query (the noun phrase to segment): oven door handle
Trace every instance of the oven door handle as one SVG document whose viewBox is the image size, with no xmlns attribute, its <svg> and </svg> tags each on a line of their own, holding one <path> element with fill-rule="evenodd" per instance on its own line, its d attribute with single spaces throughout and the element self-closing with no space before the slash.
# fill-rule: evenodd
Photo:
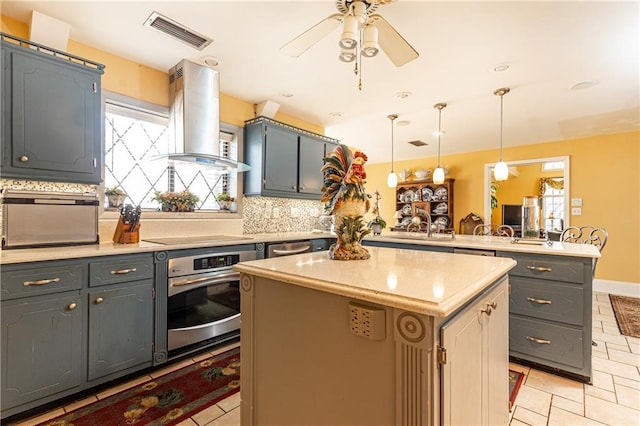
<svg viewBox="0 0 640 426">
<path fill-rule="evenodd" d="M 173 332 L 178 331 L 184 331 L 193 330 L 210 327 L 222 324 L 228 322 L 232 321 L 241 316 L 242 315 L 240 313 L 227 317 L 226 317 L 217 321 L 199 325 L 187 327 L 179 328 L 175 328 L 168 330 Z"/>
<path fill-rule="evenodd" d="M 169 281 L 169 288 L 168 293 L 169 296 L 194 289 L 210 285 L 239 279 L 239 273 L 234 271 L 219 274 L 184 280 L 186 281 L 179 281 L 175 282 Z"/>
</svg>

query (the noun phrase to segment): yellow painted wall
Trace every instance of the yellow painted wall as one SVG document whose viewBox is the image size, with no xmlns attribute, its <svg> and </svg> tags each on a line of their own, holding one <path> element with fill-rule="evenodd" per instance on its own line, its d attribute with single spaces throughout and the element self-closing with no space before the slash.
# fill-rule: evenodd
<svg viewBox="0 0 640 426">
<path fill-rule="evenodd" d="M 86 58 L 105 65 L 105 72 L 102 79 L 102 85 L 103 89 L 159 105 L 169 106 L 169 92 L 168 73 L 151 68 L 69 39 L 67 49 L 69 53 Z M 251 103 L 220 92 L 220 121 L 243 127 L 245 121 L 255 117 L 255 105 Z M 0 15 L 0 30 L 18 37 L 28 39 L 29 33 L 28 24 Z M 277 113 L 275 119 L 300 128 L 319 134 L 324 134 L 324 129 L 320 126 L 283 113 Z"/>
<path fill-rule="evenodd" d="M 607 280 L 640 283 L 640 132 L 629 132 L 586 138 L 529 145 L 504 149 L 504 161 L 513 161 L 570 155 L 570 197 L 583 199 L 582 216 L 570 216 L 570 225 L 594 225 L 606 228 L 609 234 L 609 240 L 596 270 L 596 278 Z M 484 164 L 497 162 L 498 150 L 491 150 L 444 156 L 440 162 L 450 167 L 450 177 L 455 178 L 454 195 L 454 223 L 457 229 L 460 219 L 472 211 L 484 217 Z M 390 163 L 367 165 L 367 191 L 371 193 L 378 189 L 382 195 L 381 212 L 386 221 L 393 224 L 394 190 L 387 187 L 386 178 L 390 169 Z M 428 168 L 433 170 L 436 166 L 436 158 L 429 157 L 413 160 L 396 162 L 394 167 L 397 172 L 403 169 Z"/>
</svg>

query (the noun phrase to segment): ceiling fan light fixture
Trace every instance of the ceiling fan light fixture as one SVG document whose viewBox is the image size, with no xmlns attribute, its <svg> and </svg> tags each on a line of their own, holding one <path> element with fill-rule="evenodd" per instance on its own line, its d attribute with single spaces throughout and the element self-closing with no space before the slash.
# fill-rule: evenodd
<svg viewBox="0 0 640 426">
<path fill-rule="evenodd" d="M 353 62 L 356 58 L 356 53 L 350 50 L 346 50 L 342 49 L 339 55 L 339 60 L 343 62 L 348 63 Z"/>
<path fill-rule="evenodd" d="M 374 26 L 369 24 L 364 27 L 363 34 L 363 40 L 361 52 L 363 56 L 368 57 L 373 57 L 377 55 L 380 49 L 378 42 L 378 29 Z"/>
<path fill-rule="evenodd" d="M 355 48 L 357 44 L 358 34 L 358 22 L 356 18 L 351 15 L 347 15 L 344 19 L 343 26 L 343 30 L 339 44 L 340 47 L 346 49 L 351 49 Z"/>
</svg>

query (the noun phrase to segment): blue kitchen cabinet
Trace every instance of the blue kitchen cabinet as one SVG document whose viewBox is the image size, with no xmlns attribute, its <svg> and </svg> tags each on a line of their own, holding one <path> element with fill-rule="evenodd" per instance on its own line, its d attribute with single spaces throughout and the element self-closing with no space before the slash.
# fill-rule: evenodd
<svg viewBox="0 0 640 426">
<path fill-rule="evenodd" d="M 3 265 L 2 275 L 0 348 L 1 360 L 1 410 L 3 414 L 12 408 L 49 396 L 77 390 L 82 383 L 82 325 L 83 321 L 81 297 L 81 289 L 86 277 L 86 269 L 82 262 L 55 261 L 39 264 Z"/>
<path fill-rule="evenodd" d="M 517 266 L 509 272 L 511 289 L 509 297 L 509 346 L 510 356 L 525 364 L 529 363 L 588 383 L 592 382 L 592 259 L 563 256 L 540 255 L 510 252 L 497 252 L 497 256 L 510 257 L 517 261 Z"/>
<path fill-rule="evenodd" d="M 155 316 L 154 262 L 152 253 L 4 265 L 2 266 L 0 351 L 1 409 L 2 419 L 152 366 Z"/>
<path fill-rule="evenodd" d="M 326 137 L 309 132 L 263 117 L 259 117 L 245 122 L 245 133 L 244 137 L 245 151 L 245 161 L 253 168 L 244 174 L 244 190 L 246 195 L 258 195 L 289 198 L 320 199 L 323 180 L 322 168 L 325 155 L 337 145 L 337 141 Z"/>
<path fill-rule="evenodd" d="M 101 78 L 104 66 L 96 63 L 6 35 L 2 34 L 1 68 L 2 72 L 2 129 L 1 172 L 3 178 L 14 178 L 95 184 L 100 183 L 102 160 L 101 147 L 102 127 L 101 98 Z"/>
</svg>

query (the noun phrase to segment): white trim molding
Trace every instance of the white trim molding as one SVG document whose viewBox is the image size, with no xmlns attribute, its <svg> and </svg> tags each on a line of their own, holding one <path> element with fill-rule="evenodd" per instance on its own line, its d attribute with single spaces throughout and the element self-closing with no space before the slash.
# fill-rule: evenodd
<svg viewBox="0 0 640 426">
<path fill-rule="evenodd" d="M 594 279 L 593 284 L 593 291 L 613 294 L 627 296 L 636 297 L 640 298 L 640 283 L 630 282 L 617 281 L 598 279 Z"/>
</svg>

